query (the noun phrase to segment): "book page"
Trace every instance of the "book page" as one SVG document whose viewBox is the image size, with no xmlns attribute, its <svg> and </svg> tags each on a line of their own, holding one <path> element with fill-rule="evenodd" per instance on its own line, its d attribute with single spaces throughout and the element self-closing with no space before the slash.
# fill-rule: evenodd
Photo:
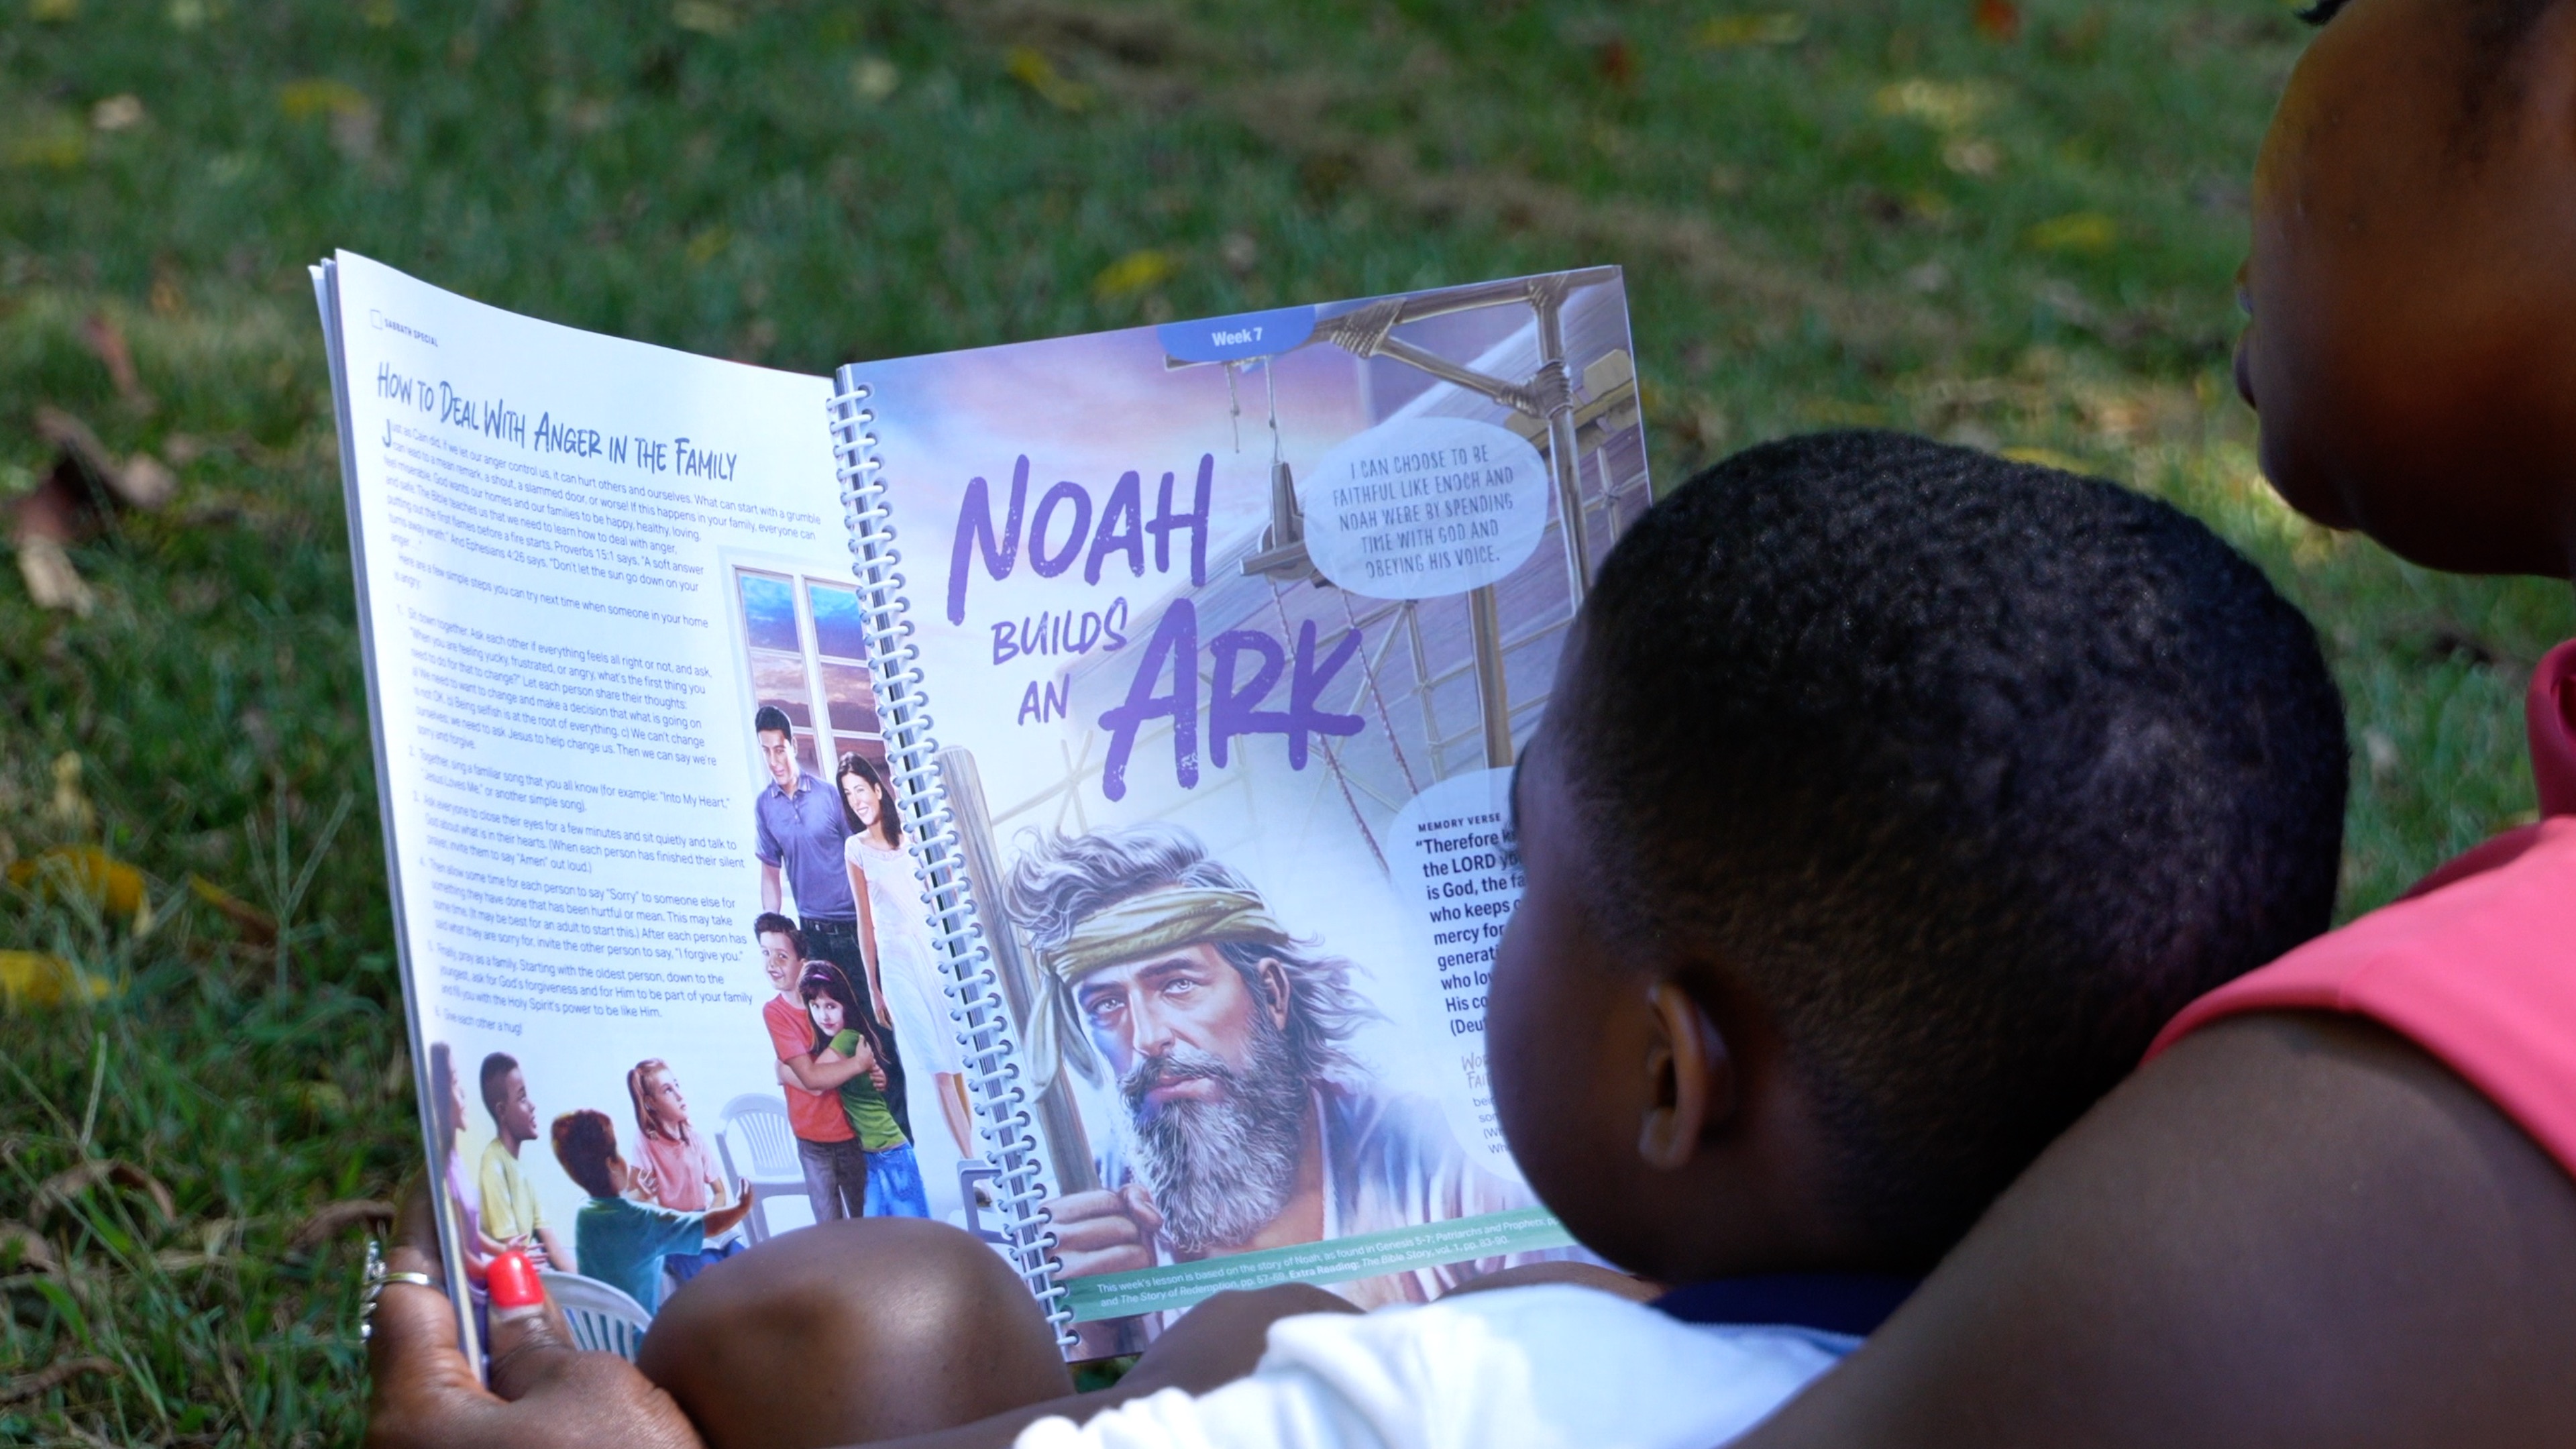
<svg viewBox="0 0 2576 1449">
<path fill-rule="evenodd" d="M 695 1272 L 761 1238 L 828 1216 L 881 1210 L 966 1222 L 957 1166 L 975 1153 L 953 1056 L 922 960 L 859 950 L 858 872 L 841 854 L 853 822 L 830 777 L 840 756 L 883 757 L 825 419 L 829 381 L 701 358 L 515 317 L 343 253 L 337 260 L 345 447 L 386 821 L 428 1131 L 453 1253 L 469 1268 L 505 1242 L 542 1250 L 557 1300 L 636 1325 Z M 811 1090 L 781 1078 L 799 1067 L 843 1076 Z M 778 712 L 781 727 L 764 743 L 750 701 Z M 807 986 L 816 970 L 840 974 L 839 994 Z"/>
<path fill-rule="evenodd" d="M 1295 1279 L 1328 1283 L 1360 1304 L 1425 1300 L 1480 1271 L 1562 1249 L 1568 1239 L 1517 1178 L 1483 1074 L 1483 995 L 1520 878 L 1504 837 L 1509 763 L 1547 701 L 1558 651 L 1593 564 L 1650 500 L 1622 285 L 1607 269 L 863 365 L 949 795 L 1003 979 L 1020 1008 L 1057 1190 L 1049 1206 L 1087 1352 L 1132 1350 L 1175 1311 L 1215 1290 Z"/>
</svg>

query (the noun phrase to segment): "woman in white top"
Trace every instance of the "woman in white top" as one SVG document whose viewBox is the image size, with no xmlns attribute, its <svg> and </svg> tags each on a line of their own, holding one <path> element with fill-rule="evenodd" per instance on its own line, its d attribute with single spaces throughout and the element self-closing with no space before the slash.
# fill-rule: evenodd
<svg viewBox="0 0 2576 1449">
<path fill-rule="evenodd" d="M 891 1028 L 905 1064 L 930 1069 L 940 1111 L 962 1157 L 972 1157 L 970 1118 L 960 1062 L 937 963 L 927 941 L 913 862 L 902 846 L 901 824 L 879 767 L 865 756 L 850 752 L 840 757 L 835 776 L 851 829 L 845 843 L 845 859 L 858 912 L 859 935 L 881 1024 Z"/>
</svg>

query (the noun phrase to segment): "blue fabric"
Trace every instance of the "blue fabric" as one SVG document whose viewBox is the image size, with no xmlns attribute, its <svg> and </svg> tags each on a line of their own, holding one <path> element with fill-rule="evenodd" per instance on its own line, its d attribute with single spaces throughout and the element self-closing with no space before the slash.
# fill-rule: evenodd
<svg viewBox="0 0 2576 1449">
<path fill-rule="evenodd" d="M 929 1212 L 925 1190 L 913 1146 L 905 1145 L 867 1153 L 867 1180 L 865 1215 L 928 1218 Z"/>
<path fill-rule="evenodd" d="M 697 1253 L 678 1253 L 666 1255 L 662 1264 L 677 1284 L 685 1284 L 709 1267 L 746 1250 L 748 1244 L 737 1236 L 716 1247 L 707 1248 Z"/>
<path fill-rule="evenodd" d="M 577 1214 L 575 1230 L 576 1269 L 580 1274 L 620 1288 L 648 1312 L 658 1308 L 664 1256 L 674 1253 L 695 1253 L 704 1249 L 704 1214 L 644 1205 L 623 1197 L 589 1199 Z"/>
<path fill-rule="evenodd" d="M 1696 1324 L 1783 1325 L 1863 1337 L 1875 1331 L 1920 1284 L 1920 1278 L 1873 1274 L 1774 1274 L 1712 1280 L 1675 1288 L 1649 1305 L 1678 1320 Z"/>
<path fill-rule="evenodd" d="M 799 769 L 796 794 L 789 796 L 772 779 L 755 798 L 756 854 L 762 864 L 781 867 L 797 915 L 854 923 L 857 913 L 845 862 L 847 819 L 841 796 L 830 785 Z"/>
</svg>

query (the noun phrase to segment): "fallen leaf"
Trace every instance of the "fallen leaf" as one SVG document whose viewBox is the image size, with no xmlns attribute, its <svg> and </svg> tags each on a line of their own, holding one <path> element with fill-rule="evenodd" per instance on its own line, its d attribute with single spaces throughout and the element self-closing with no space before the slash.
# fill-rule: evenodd
<svg viewBox="0 0 2576 1449">
<path fill-rule="evenodd" d="M 193 872 L 186 878 L 189 889 L 196 898 L 231 921 L 246 941 L 263 945 L 275 943 L 278 932 L 276 921 L 265 912 Z"/>
<path fill-rule="evenodd" d="M 41 1220 L 103 1182 L 146 1194 L 164 1222 L 175 1221 L 175 1202 L 168 1188 L 143 1169 L 119 1160 L 91 1159 L 54 1175 L 41 1184 L 33 1199 L 31 1217 Z"/>
<path fill-rule="evenodd" d="M 1944 132 L 1962 132 L 1994 108 L 2001 98 L 1994 86 L 1979 81 L 1943 82 L 1921 77 L 1913 77 L 1883 85 L 1873 96 L 1873 109 L 1879 114 L 1914 119 Z"/>
<path fill-rule="evenodd" d="M 356 1225 L 390 1226 L 395 1217 L 395 1207 L 390 1203 L 378 1200 L 344 1200 L 327 1204 L 308 1217 L 289 1237 L 289 1251 L 306 1251 L 318 1246 Z"/>
<path fill-rule="evenodd" d="M 94 831 L 97 823 L 95 810 L 82 787 L 83 760 L 77 751 L 64 751 L 52 761 L 53 793 L 48 812 L 58 824 L 82 834 Z"/>
<path fill-rule="evenodd" d="M 121 326 L 104 312 L 93 312 L 83 321 L 84 342 L 107 368 L 120 397 L 132 405 L 148 411 L 153 401 L 141 386 L 128 343 Z M 44 431 L 41 413 L 38 431 Z"/>
<path fill-rule="evenodd" d="M 372 103 L 365 94 L 345 82 L 330 78 L 306 78 L 286 83 L 278 90 L 281 111 L 291 120 L 303 120 L 326 114 L 348 114 L 372 108 Z"/>
<path fill-rule="evenodd" d="M 45 953 L 20 950 L 0 950 L 0 1004 L 13 1011 L 22 1006 L 53 1007 L 74 999 L 99 1000 L 109 993 L 109 985 L 104 979 L 84 973 L 63 958 Z"/>
<path fill-rule="evenodd" d="M 123 93 L 102 99 L 91 108 L 91 123 L 95 130 L 112 133 L 131 129 L 143 123 L 147 117 L 146 109 L 139 97 L 131 93 Z"/>
<path fill-rule="evenodd" d="M 1944 164 L 1954 171 L 1966 175 L 1982 177 L 1994 175 L 2002 163 L 2002 152 L 1995 143 L 1981 138 L 1959 137 L 1944 143 L 1941 154 Z"/>
<path fill-rule="evenodd" d="M 863 102 L 873 105 L 884 101 L 892 95 L 900 83 L 900 73 L 891 61 L 881 56 L 869 55 L 854 62 L 850 73 L 853 90 Z"/>
<path fill-rule="evenodd" d="M 28 536 L 18 539 L 15 551 L 21 576 L 31 600 L 40 608 L 74 613 L 87 618 L 95 608 L 95 596 L 78 573 L 60 542 L 49 537 Z"/>
<path fill-rule="evenodd" d="M 2067 213 L 2030 227 L 2025 239 L 2034 249 L 2057 252 L 2070 251 L 2097 254 L 2108 251 L 2118 240 L 2118 225 L 2114 218 L 2098 210 Z"/>
<path fill-rule="evenodd" d="M 672 21 L 681 28 L 713 36 L 729 35 L 736 27 L 738 22 L 733 12 L 720 4 L 710 3 L 706 0 L 681 0 L 672 7 Z"/>
<path fill-rule="evenodd" d="M 150 913 L 149 893 L 141 871 L 94 846 L 59 846 L 12 863 L 7 869 L 8 881 L 47 900 L 84 899 L 114 915 L 134 918 L 138 930 L 147 929 Z"/>
<path fill-rule="evenodd" d="M 1090 87 L 1063 76 L 1047 56 L 1029 45 L 1014 45 L 1005 55 L 1005 68 L 1007 73 L 1048 103 L 1067 113 L 1080 112 L 1088 107 L 1093 98 Z"/>
<path fill-rule="evenodd" d="M 61 1359 L 42 1369 L 0 1383 L 0 1404 L 13 1404 L 39 1396 L 76 1377 L 94 1374 L 114 1377 L 122 1375 L 123 1368 L 112 1360 L 91 1356 Z"/>
<path fill-rule="evenodd" d="M 1140 249 L 1123 256 L 1096 275 L 1093 284 L 1094 293 L 1104 299 L 1124 298 L 1151 289 L 1167 279 L 1177 270 L 1176 261 L 1169 253 L 1154 249 Z"/>
<path fill-rule="evenodd" d="M 1790 45 L 1802 40 L 1807 32 L 1807 23 L 1802 16 L 1791 12 L 1740 13 L 1716 17 L 1702 23 L 1693 31 L 1693 43 L 1701 49 L 1722 50 L 1747 47 Z"/>
<path fill-rule="evenodd" d="M 13 167 L 71 170 L 80 166 L 88 151 L 89 135 L 76 116 L 48 109 L 26 116 L 0 134 L 0 163 Z"/>
<path fill-rule="evenodd" d="M 355 87 L 333 78 L 305 78 L 281 86 L 279 96 L 280 109 L 293 121 L 326 116 L 330 135 L 335 148 L 352 160 L 363 160 L 372 154 L 379 117 L 375 103 Z"/>
<path fill-rule="evenodd" d="M 133 508 L 154 509 L 169 501 L 178 481 L 168 467 L 147 453 L 138 453 L 120 463 L 84 421 L 58 408 L 40 404 L 33 417 L 38 435 L 62 450 L 119 503 Z M 113 374 L 123 368 L 118 387 L 140 402 L 149 403 L 133 373 L 131 359 L 125 355 L 121 332 L 111 330 L 104 334 L 114 339 L 114 347 L 101 351 Z"/>
<path fill-rule="evenodd" d="M 0 1222 L 0 1262 L 12 1262 L 16 1265 L 50 1273 L 60 1272 L 60 1261 L 50 1242 L 28 1225 L 15 1222 Z"/>
</svg>

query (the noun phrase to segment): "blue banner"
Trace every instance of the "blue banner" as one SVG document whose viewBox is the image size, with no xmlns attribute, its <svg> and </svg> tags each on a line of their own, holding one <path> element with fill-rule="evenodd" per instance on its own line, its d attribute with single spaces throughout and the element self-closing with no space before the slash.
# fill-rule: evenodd
<svg viewBox="0 0 2576 1449">
<path fill-rule="evenodd" d="M 1215 318 L 1159 324 L 1157 334 L 1168 356 L 1182 362 L 1201 363 L 1235 361 L 1280 355 L 1304 343 L 1312 333 L 1316 310 L 1309 305 Z"/>
</svg>

